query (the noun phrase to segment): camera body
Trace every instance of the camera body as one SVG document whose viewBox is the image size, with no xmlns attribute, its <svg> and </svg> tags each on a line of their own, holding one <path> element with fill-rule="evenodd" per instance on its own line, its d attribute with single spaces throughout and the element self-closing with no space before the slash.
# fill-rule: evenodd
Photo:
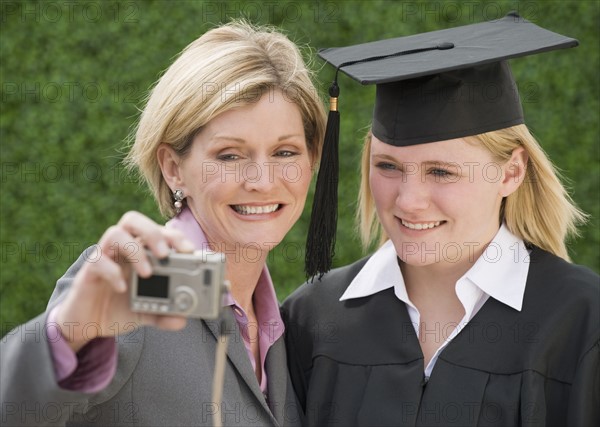
<svg viewBox="0 0 600 427">
<path fill-rule="evenodd" d="M 133 268 L 130 283 L 130 309 L 135 312 L 168 315 L 179 315 L 192 318 L 214 319 L 218 317 L 222 306 L 222 295 L 225 290 L 225 254 L 206 251 L 197 251 L 193 253 L 177 253 L 173 252 L 165 259 L 158 259 L 149 251 L 145 251 L 153 269 L 152 277 L 147 278 L 139 277 Z"/>
</svg>

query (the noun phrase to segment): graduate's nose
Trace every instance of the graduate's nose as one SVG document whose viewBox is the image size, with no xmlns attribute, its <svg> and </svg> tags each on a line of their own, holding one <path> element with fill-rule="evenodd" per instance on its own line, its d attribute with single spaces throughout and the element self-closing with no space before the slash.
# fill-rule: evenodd
<svg viewBox="0 0 600 427">
<path fill-rule="evenodd" d="M 395 203 L 396 205 L 402 212 L 409 213 L 427 209 L 430 203 L 430 194 L 428 186 L 424 179 L 421 179 L 421 175 L 417 173 L 415 174 L 405 174 L 397 180 L 397 193 Z"/>
</svg>

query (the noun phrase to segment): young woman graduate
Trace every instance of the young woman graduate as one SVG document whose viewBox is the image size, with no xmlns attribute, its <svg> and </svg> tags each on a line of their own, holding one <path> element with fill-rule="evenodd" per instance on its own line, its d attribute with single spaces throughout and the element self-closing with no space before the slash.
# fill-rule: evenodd
<svg viewBox="0 0 600 427">
<path fill-rule="evenodd" d="M 292 381 L 306 416 L 305 425 L 390 425 L 531 426 L 600 425 L 600 277 L 588 269 L 570 263 L 564 241 L 586 216 L 573 205 L 549 160 L 525 126 L 518 93 L 507 62 L 510 58 L 577 45 L 577 41 L 545 30 L 513 14 L 496 21 L 348 47 L 323 50 L 320 55 L 337 68 L 364 84 L 377 84 L 373 122 L 363 152 L 360 203 L 361 234 L 367 244 L 379 233 L 382 245 L 369 257 L 311 280 L 290 296 L 283 306 Z M 328 265 L 316 263 L 310 273 L 323 273 Z"/>
</svg>

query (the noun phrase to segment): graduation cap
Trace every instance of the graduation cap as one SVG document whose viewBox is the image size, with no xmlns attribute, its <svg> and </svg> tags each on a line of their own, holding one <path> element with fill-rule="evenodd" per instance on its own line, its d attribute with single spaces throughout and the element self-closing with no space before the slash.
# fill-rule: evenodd
<svg viewBox="0 0 600 427">
<path fill-rule="evenodd" d="M 329 271 L 334 252 L 337 212 L 339 114 L 337 110 L 339 91 L 337 77 L 340 70 L 363 85 L 376 84 L 376 96 L 372 124 L 372 134 L 384 143 L 396 146 L 407 146 L 475 135 L 524 123 L 523 113 L 516 84 L 506 60 L 553 50 L 578 46 L 577 40 L 544 29 L 522 18 L 514 12 L 498 20 L 345 47 L 324 49 L 317 54 L 336 68 L 334 81 L 329 89 L 330 109 L 319 173 L 317 181 L 309 230 L 305 263 L 306 272 L 309 277 Z"/>
</svg>

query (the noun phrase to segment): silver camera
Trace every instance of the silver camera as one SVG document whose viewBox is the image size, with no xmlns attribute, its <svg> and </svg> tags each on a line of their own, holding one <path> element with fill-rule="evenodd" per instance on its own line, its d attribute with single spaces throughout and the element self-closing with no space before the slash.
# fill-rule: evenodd
<svg viewBox="0 0 600 427">
<path fill-rule="evenodd" d="M 144 313 L 178 315 L 195 318 L 214 319 L 218 317 L 221 310 L 222 296 L 226 289 L 225 280 L 225 254 L 205 251 L 199 251 L 189 254 L 172 252 L 167 258 L 158 260 L 150 251 L 146 251 L 153 270 L 152 276 L 148 278 L 139 277 L 133 268 L 130 284 L 130 307 L 132 311 Z"/>
</svg>

